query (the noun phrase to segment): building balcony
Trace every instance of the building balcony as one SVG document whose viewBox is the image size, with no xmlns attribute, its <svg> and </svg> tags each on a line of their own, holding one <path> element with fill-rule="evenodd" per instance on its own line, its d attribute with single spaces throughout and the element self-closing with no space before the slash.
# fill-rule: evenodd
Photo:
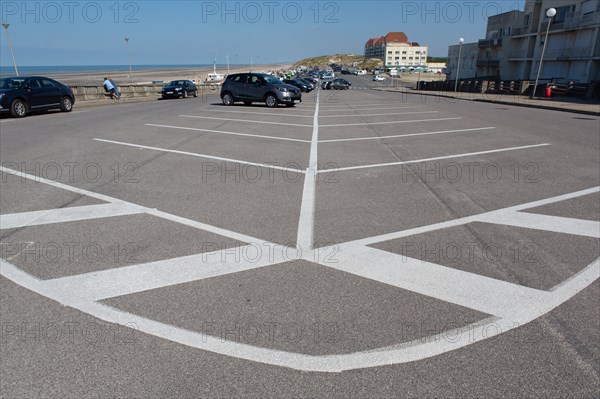
<svg viewBox="0 0 600 399">
<path fill-rule="evenodd" d="M 550 26 L 550 31 L 571 30 L 581 29 L 594 26 L 600 24 L 600 12 L 596 12 L 585 15 L 577 15 L 579 16 L 572 15 L 568 15 L 563 21 L 559 22 L 554 21 Z M 548 27 L 548 21 L 541 23 L 540 31 L 545 32 Z"/>
<path fill-rule="evenodd" d="M 478 41 L 478 47 L 481 48 L 489 47 L 502 46 L 502 38 L 496 38 L 492 39 L 482 39 Z"/>
<path fill-rule="evenodd" d="M 559 49 L 547 49 L 544 54 L 544 59 L 556 59 L 561 60 L 588 58 L 593 57 L 590 55 L 591 51 L 591 47 L 567 47 Z M 537 54 L 532 57 L 528 57 L 526 51 L 513 51 L 508 54 L 508 59 L 525 59 L 529 58 L 534 59 L 539 59 L 541 54 L 542 53 Z"/>
<path fill-rule="evenodd" d="M 476 62 L 476 67 L 481 68 L 498 68 L 500 64 L 500 60 L 498 59 L 478 59 Z"/>
</svg>

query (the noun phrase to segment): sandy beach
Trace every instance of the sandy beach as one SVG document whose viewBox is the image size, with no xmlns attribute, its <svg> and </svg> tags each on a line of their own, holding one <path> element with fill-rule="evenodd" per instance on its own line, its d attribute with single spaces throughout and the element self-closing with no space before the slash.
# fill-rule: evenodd
<svg viewBox="0 0 600 399">
<path fill-rule="evenodd" d="M 201 67 L 197 68 L 180 68 L 148 70 L 132 70 L 132 79 L 128 70 L 112 70 L 81 72 L 55 73 L 49 73 L 45 75 L 66 84 L 75 85 L 97 85 L 102 83 L 104 77 L 109 76 L 120 85 L 132 84 L 150 84 L 154 81 L 161 81 L 166 82 L 177 79 L 185 79 L 194 80 L 197 82 L 204 82 L 207 78 L 209 73 L 213 73 L 213 68 L 207 67 Z M 255 72 L 269 72 L 289 68 L 292 64 L 275 64 L 273 65 L 254 65 L 252 69 Z M 245 72 L 249 70 L 249 66 L 244 66 L 230 69 L 230 73 Z M 226 68 L 217 67 L 216 72 L 225 76 L 228 72 Z"/>
</svg>

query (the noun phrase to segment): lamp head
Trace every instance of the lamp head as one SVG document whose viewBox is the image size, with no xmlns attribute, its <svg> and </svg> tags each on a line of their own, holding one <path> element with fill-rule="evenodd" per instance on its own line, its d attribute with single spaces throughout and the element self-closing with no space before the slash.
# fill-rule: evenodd
<svg viewBox="0 0 600 399">
<path fill-rule="evenodd" d="M 460 44 L 464 43 L 464 38 L 460 37 L 462 38 L 459 38 L 459 42 Z"/>
<path fill-rule="evenodd" d="M 7 30 L 9 28 L 10 24 L 8 23 L 2 23 L 2 26 Z"/>
<path fill-rule="evenodd" d="M 547 17 L 550 18 L 554 17 L 556 15 L 557 11 L 555 8 L 549 8 L 546 13 Z"/>
</svg>

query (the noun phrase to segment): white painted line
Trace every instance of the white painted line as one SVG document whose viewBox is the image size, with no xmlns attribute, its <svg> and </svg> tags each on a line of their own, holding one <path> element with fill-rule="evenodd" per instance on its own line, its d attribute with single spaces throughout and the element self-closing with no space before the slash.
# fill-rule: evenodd
<svg viewBox="0 0 600 399">
<path fill-rule="evenodd" d="M 343 171 L 382 167 L 394 166 L 439 160 L 444 159 L 448 159 L 471 156 L 495 153 L 542 147 L 551 145 L 548 143 L 543 143 L 541 144 L 530 145 L 524 146 L 514 147 L 491 150 L 459 154 L 436 157 L 422 159 L 406 161 L 378 164 L 365 165 L 346 167 L 336 169 L 337 172 Z M 327 170 L 319 170 L 318 173 L 322 173 L 331 172 L 331 169 Z"/>
<path fill-rule="evenodd" d="M 289 138 L 273 136 L 252 134 L 221 131 L 207 129 L 184 127 L 167 125 L 151 124 L 148 123 L 144 126 L 163 127 L 161 128 L 178 129 L 185 130 L 198 131 L 219 134 L 229 135 L 244 136 L 248 137 L 270 139 L 277 140 L 292 141 L 297 142 L 310 143 L 310 140 L 305 140 Z"/>
<path fill-rule="evenodd" d="M 361 108 L 341 109 L 337 109 L 321 110 L 320 113 L 327 112 L 351 111 L 370 111 L 389 110 L 410 109 L 417 109 L 422 107 L 416 106 L 408 106 L 406 107 L 381 107 Z"/>
<path fill-rule="evenodd" d="M 363 117 L 378 116 L 401 115 L 407 115 L 426 114 L 437 113 L 440 111 L 422 111 L 418 112 L 411 112 L 391 113 L 369 114 L 349 114 L 335 115 L 331 115 L 321 116 L 321 118 L 325 118 L 346 117 Z"/>
<path fill-rule="evenodd" d="M 223 161 L 254 166 L 261 168 L 268 168 L 299 173 L 305 173 L 305 171 L 299 169 L 283 167 L 278 166 L 252 162 L 209 155 L 189 152 L 165 148 L 155 147 L 117 141 L 95 138 L 92 140 L 103 142 L 133 147 L 178 154 L 192 156 L 201 158 L 212 159 Z"/>
<path fill-rule="evenodd" d="M 452 117 L 450 118 L 441 118 L 433 119 L 413 120 L 399 121 L 379 122 L 367 122 L 361 123 L 339 124 L 321 125 L 321 128 L 326 127 L 333 127 L 356 126 L 372 125 L 393 124 L 410 123 L 429 122 L 440 121 L 455 120 L 459 120 L 463 117 Z"/>
<path fill-rule="evenodd" d="M 312 125 L 294 124 L 289 123 L 271 122 L 261 121 L 249 120 L 237 119 L 225 118 L 209 117 L 189 115 L 179 115 L 179 117 L 195 118 L 202 119 L 220 120 L 227 121 L 239 122 L 250 123 L 266 124 L 275 125 L 292 126 L 299 127 L 312 127 Z"/>
<path fill-rule="evenodd" d="M 395 105 L 395 104 L 400 105 L 405 105 L 409 103 L 405 102 L 400 102 L 392 103 L 394 102 L 378 103 L 371 103 L 367 102 L 359 103 L 349 103 L 340 101 L 338 102 L 320 102 L 322 110 L 329 110 L 327 109 L 342 107 L 352 109 L 351 106 L 366 106 L 375 107 Z"/>
<path fill-rule="evenodd" d="M 47 280 L 48 287 L 54 290 L 68 292 L 85 299 L 95 301 L 204 279 L 255 269 L 288 261 L 284 254 L 289 253 L 284 247 L 266 250 L 268 243 L 253 243 L 249 245 L 216 251 L 152 262 L 116 268 Z"/>
<path fill-rule="evenodd" d="M 0 170 L 3 172 L 12 174 L 16 176 L 37 182 L 40 182 L 48 185 L 66 190 L 98 199 L 106 202 L 113 203 L 123 203 L 125 202 L 102 194 L 97 193 L 71 186 L 58 182 L 33 175 L 27 174 L 13 169 L 0 166 Z"/>
<path fill-rule="evenodd" d="M 311 143 L 310 155 L 308 168 L 306 169 L 304 181 L 302 201 L 298 226 L 297 241 L 297 245 L 303 250 L 312 249 L 313 245 L 314 229 L 315 198 L 316 186 L 316 178 L 318 171 L 318 131 L 319 127 L 318 123 L 319 103 L 319 99 L 320 91 L 318 91 L 315 112 L 313 118 L 313 131 Z"/>
<path fill-rule="evenodd" d="M 500 317 L 506 317 L 522 307 L 527 307 L 536 302 L 545 300 L 547 292 L 538 290 L 432 263 L 364 246 L 343 245 L 336 254 L 337 263 L 327 263 L 323 265 L 339 270 L 386 284 L 405 289 L 492 315 Z"/>
<path fill-rule="evenodd" d="M 83 206 L 37 211 L 0 215 L 0 229 L 18 228 L 28 226 L 68 222 L 111 217 L 137 214 L 145 212 L 145 209 L 136 205 L 124 203 L 111 203 L 107 204 L 103 204 Z"/>
<path fill-rule="evenodd" d="M 248 114 L 259 115 L 263 115 L 279 117 L 285 116 L 286 117 L 290 116 L 293 117 L 312 118 L 312 115 L 298 115 L 290 113 L 281 113 L 276 110 L 272 113 L 264 112 L 240 111 L 233 111 L 223 110 L 209 109 L 201 109 L 201 111 L 206 111 L 222 113 Z M 302 110 L 304 111 L 312 112 L 314 111 Z"/>
<path fill-rule="evenodd" d="M 50 180 L 38 177 L 8 168 L 0 166 L 1 171 L 34 181 L 40 182 L 62 189 L 90 197 L 99 199 L 103 201 L 115 204 L 124 204 L 144 208 L 145 213 L 181 224 L 189 226 L 194 228 L 237 240 L 241 242 L 253 243 L 265 241 L 257 238 L 200 222 L 182 217 L 132 203 L 124 201 L 111 197 Z"/>
<path fill-rule="evenodd" d="M 600 238 L 600 222 L 585 220 L 522 212 L 508 212 L 504 211 L 482 215 L 477 219 L 482 222 L 534 229 L 561 233 Z"/>
<path fill-rule="evenodd" d="M 338 139 L 322 140 L 318 142 L 320 143 L 340 142 L 347 141 L 373 140 L 375 140 L 394 138 L 409 137 L 427 135 L 431 135 L 451 133 L 468 132 L 497 129 L 494 127 L 484 127 L 482 128 L 465 129 L 451 130 L 430 132 L 416 133 L 397 135 L 380 136 L 370 137 L 349 138 L 343 139 Z"/>
<path fill-rule="evenodd" d="M 478 221 L 492 214 L 502 212 L 515 212 L 538 207 L 549 204 L 568 200 L 591 194 L 600 192 L 600 186 L 591 188 L 540 200 L 482 213 L 480 214 L 419 227 L 385 234 L 347 242 L 340 245 L 361 245 L 366 246 L 382 242 L 419 234 L 425 233 L 436 230 L 444 229 L 461 225 Z"/>
<path fill-rule="evenodd" d="M 184 329 L 152 320 L 73 295 L 66 291 L 57 289 L 10 264 L 0 258 L 0 274 L 19 285 L 64 305 L 69 306 L 105 321 L 136 329 L 151 335 L 184 345 L 236 358 L 304 371 L 321 372 L 334 372 L 412 362 L 449 352 L 506 332 L 523 325 L 549 312 L 582 291 L 600 277 L 600 261 L 596 260 L 579 273 L 560 285 L 547 296 L 546 300 L 528 308 L 524 306 L 521 311 L 506 318 L 489 318 L 451 331 L 447 331 L 422 339 L 374 350 L 338 355 L 315 356 L 263 348 L 227 340 L 217 337 Z"/>
</svg>

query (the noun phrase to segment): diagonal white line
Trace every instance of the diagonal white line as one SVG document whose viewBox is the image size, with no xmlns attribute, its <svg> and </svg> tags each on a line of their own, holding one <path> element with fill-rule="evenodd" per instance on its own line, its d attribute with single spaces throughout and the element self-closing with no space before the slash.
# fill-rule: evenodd
<svg viewBox="0 0 600 399">
<path fill-rule="evenodd" d="M 228 162 L 250 165 L 255 166 L 261 168 L 269 168 L 300 173 L 305 173 L 305 171 L 299 169 L 283 167 L 278 166 L 233 159 L 189 152 L 156 147 L 140 145 L 138 144 L 122 142 L 117 141 L 94 138 L 93 140 L 103 142 L 139 148 L 143 148 L 153 150 L 178 154 L 185 155 L 193 156 L 201 158 L 212 159 Z"/>
<path fill-rule="evenodd" d="M 439 121 L 454 120 L 458 120 L 463 119 L 460 117 L 454 117 L 450 118 L 440 118 L 434 119 L 412 120 L 402 121 L 380 122 L 369 122 L 359 123 L 341 124 L 321 125 L 321 127 L 331 127 L 354 126 L 371 125 L 392 124 L 409 123 L 428 122 Z"/>
<path fill-rule="evenodd" d="M 254 120 L 234 119 L 229 118 L 207 117 L 203 116 L 185 115 L 179 115 L 179 117 L 195 118 L 202 119 L 220 120 L 237 122 L 254 123 L 262 124 L 281 125 L 285 126 L 308 127 L 312 127 L 312 125 L 296 124 L 286 123 L 274 122 L 258 121 Z"/>
<path fill-rule="evenodd" d="M 318 171 L 318 127 L 319 99 L 320 91 L 318 91 L 315 111 L 313 119 L 313 131 L 311 145 L 309 165 L 305 173 L 302 202 L 298 226 L 297 244 L 301 249 L 306 250 L 312 249 L 314 232 L 314 218 L 315 206 L 316 178 Z"/>
<path fill-rule="evenodd" d="M 230 135 L 244 136 L 248 137 L 263 138 L 277 140 L 292 141 L 297 142 L 310 143 L 310 140 L 305 140 L 273 136 L 242 133 L 231 132 L 225 131 L 220 131 L 208 129 L 185 127 L 167 125 L 153 124 L 148 123 L 144 125 L 146 126 L 161 127 L 165 128 L 186 130 L 197 131 L 212 133 Z"/>
<path fill-rule="evenodd" d="M 62 208 L 47 210 L 17 213 L 0 215 L 0 228 L 5 229 L 15 228 L 38 225 L 77 221 L 137 214 L 145 212 L 145 208 L 130 204 L 124 203 L 111 203 L 107 204 L 103 204 Z"/>
<path fill-rule="evenodd" d="M 482 220 L 491 215 L 502 213 L 517 212 L 545 205 L 568 200 L 600 192 L 600 186 L 591 188 L 539 200 L 531 202 L 508 207 L 479 214 L 414 228 L 351 241 L 339 245 L 366 246 L 377 243 L 415 235 L 437 230 L 445 229 Z"/>
<path fill-rule="evenodd" d="M 422 111 L 418 112 L 409 112 L 391 113 L 369 114 L 349 114 L 335 115 L 331 115 L 321 116 L 321 118 L 325 118 L 346 117 L 364 117 L 375 116 L 398 115 L 407 115 L 426 114 L 437 113 L 440 111 Z"/>
<path fill-rule="evenodd" d="M 341 139 L 337 139 L 323 140 L 319 141 L 320 143 L 339 142 L 348 141 L 371 140 L 377 140 L 390 138 L 409 137 L 426 135 L 430 135 L 451 133 L 466 132 L 495 129 L 495 127 L 484 127 L 482 128 L 464 129 L 441 131 L 416 133 L 397 135 L 380 136 L 370 137 L 349 138 Z"/>
<path fill-rule="evenodd" d="M 351 170 L 364 169 L 369 168 L 393 166 L 423 162 L 427 162 L 436 160 L 447 159 L 470 156 L 494 153 L 512 151 L 547 146 L 552 145 L 549 143 L 542 143 L 533 145 L 505 148 L 476 152 L 459 154 L 444 156 L 428 158 L 416 160 L 404 161 L 380 164 L 362 165 L 358 166 L 346 167 L 336 169 L 337 172 Z M 331 168 L 326 170 L 319 170 L 318 173 L 331 172 Z"/>
</svg>

